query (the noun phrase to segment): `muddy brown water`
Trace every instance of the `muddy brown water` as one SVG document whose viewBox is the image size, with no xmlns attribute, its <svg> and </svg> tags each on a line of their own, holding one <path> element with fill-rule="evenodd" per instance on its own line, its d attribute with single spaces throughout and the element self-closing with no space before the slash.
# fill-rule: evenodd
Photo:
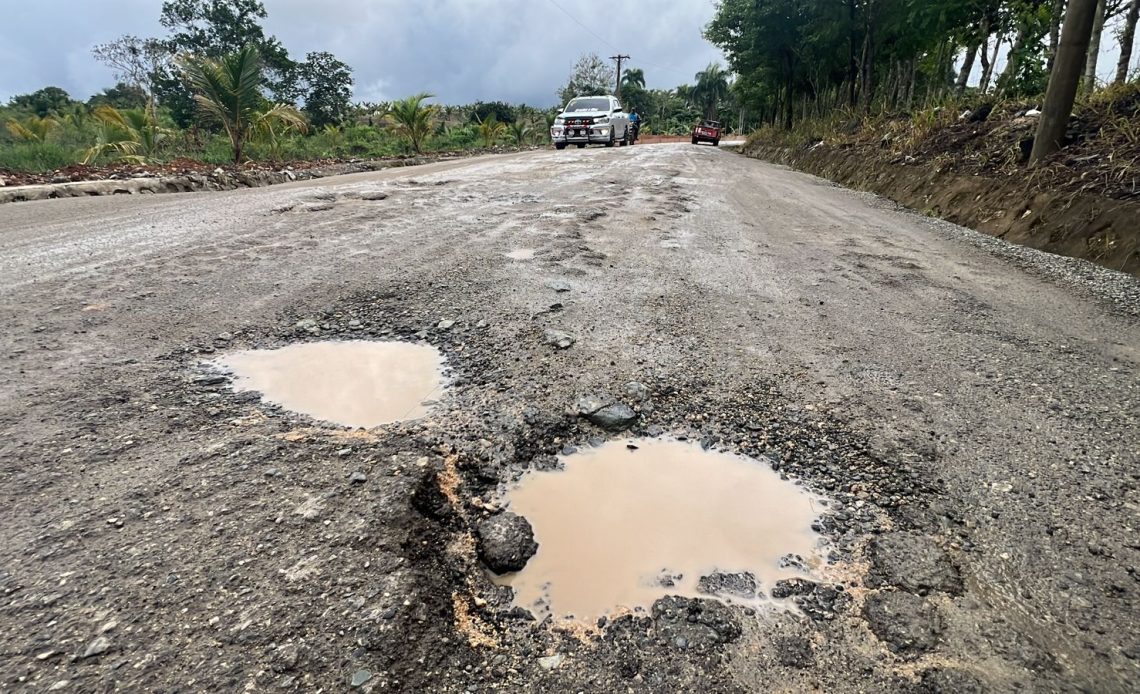
<svg viewBox="0 0 1140 694">
<path fill-rule="evenodd" d="M 819 499 L 791 482 L 782 479 L 765 463 L 729 453 L 702 450 L 699 445 L 673 440 L 615 441 L 562 458 L 563 470 L 527 473 L 505 498 L 511 510 L 530 520 L 540 549 L 521 572 L 496 579 L 514 589 L 516 604 L 538 613 L 589 620 L 627 610 L 648 609 L 662 595 L 701 596 L 700 578 L 714 573 L 750 572 L 765 594 L 778 579 L 807 575 L 822 562 L 822 538 L 810 528 L 822 509 Z M 781 559 L 790 554 L 804 558 L 804 568 L 789 567 Z M 759 603 L 761 599 L 733 595 L 732 602 Z"/>
<path fill-rule="evenodd" d="M 354 428 L 369 428 L 392 422 L 418 419 L 428 413 L 430 399 L 438 397 L 443 387 L 443 356 L 431 346 L 399 342 L 353 341 L 330 341 L 290 345 L 279 349 L 242 351 L 226 355 L 215 362 L 220 367 L 234 373 L 234 390 L 259 392 L 264 400 L 323 421 Z"/>
</svg>

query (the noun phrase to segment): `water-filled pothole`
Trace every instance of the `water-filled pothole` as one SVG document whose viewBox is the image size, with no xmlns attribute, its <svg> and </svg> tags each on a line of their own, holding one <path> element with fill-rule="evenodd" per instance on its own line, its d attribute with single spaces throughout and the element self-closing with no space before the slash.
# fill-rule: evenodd
<svg viewBox="0 0 1140 694">
<path fill-rule="evenodd" d="M 354 428 L 369 428 L 392 422 L 418 419 L 427 413 L 430 399 L 437 397 L 443 386 L 443 356 L 431 346 L 397 342 L 349 341 L 330 341 L 298 344 L 272 350 L 252 350 L 229 354 L 215 361 L 219 366 L 234 373 L 234 390 L 260 392 L 263 400 L 323 421 Z"/>
<path fill-rule="evenodd" d="M 649 608 L 662 595 L 713 596 L 743 603 L 758 602 L 777 580 L 807 575 L 820 563 L 821 537 L 810 528 L 820 512 L 819 500 L 758 461 L 727 453 L 703 450 L 699 445 L 673 440 L 648 439 L 613 442 L 563 458 L 563 470 L 527 473 L 506 497 L 512 511 L 529 519 L 540 549 L 521 572 L 496 579 L 514 588 L 516 604 L 537 613 L 591 620 L 627 609 Z"/>
</svg>

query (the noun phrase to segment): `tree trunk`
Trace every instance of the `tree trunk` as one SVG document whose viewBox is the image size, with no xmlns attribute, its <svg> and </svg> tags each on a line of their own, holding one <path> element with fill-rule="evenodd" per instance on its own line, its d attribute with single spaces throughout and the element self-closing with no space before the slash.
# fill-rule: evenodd
<svg viewBox="0 0 1140 694">
<path fill-rule="evenodd" d="M 1035 165 L 1048 156 L 1060 149 L 1068 125 L 1080 80 L 1082 69 L 1086 61 L 1098 0 L 1070 0 L 1066 14 L 1053 71 L 1051 75 L 1030 159 L 1030 165 Z"/>
<path fill-rule="evenodd" d="M 1065 0 L 1053 0 L 1051 12 L 1049 38 L 1047 57 L 1047 66 L 1046 71 L 1051 74 L 1056 55 L 1060 34 L 1061 24 L 1064 16 Z"/>
<path fill-rule="evenodd" d="M 982 61 L 984 70 L 980 87 L 983 94 L 987 94 L 991 82 L 1002 42 L 1001 35 L 995 38 L 995 43 L 991 54 L 988 53 L 988 46 L 983 45 Z"/>
<path fill-rule="evenodd" d="M 1002 94 L 1006 93 L 1017 78 L 1018 71 L 1020 70 L 1021 56 L 1027 36 L 1030 29 L 1026 24 L 1022 23 L 1019 27 L 1007 58 L 1007 64 L 997 81 L 997 93 Z"/>
<path fill-rule="evenodd" d="M 860 65 L 861 93 L 862 104 L 864 112 L 870 112 L 874 94 L 874 43 L 871 22 L 868 20 L 861 53 Z"/>
<path fill-rule="evenodd" d="M 1099 55 L 1101 38 L 1105 21 L 1106 9 L 1106 0 L 1099 0 L 1096 5 L 1089 45 L 1087 53 L 1084 71 L 1084 81 L 1080 91 L 1086 96 L 1091 95 L 1096 86 L 1097 66 Z"/>
<path fill-rule="evenodd" d="M 984 57 L 985 49 L 985 45 L 975 45 L 967 49 L 962 67 L 957 79 L 955 86 L 955 93 L 956 97 L 961 98 L 966 90 L 969 78 L 971 74 L 980 49 Z"/>
<path fill-rule="evenodd" d="M 848 0 L 849 40 L 848 79 L 849 83 L 848 90 L 848 99 L 849 105 L 853 110 L 857 105 L 859 66 L 857 47 L 856 21 L 857 17 L 857 0 Z"/>
<path fill-rule="evenodd" d="M 1140 16 L 1140 0 L 1132 0 L 1129 6 L 1123 27 L 1120 36 L 1120 53 L 1114 83 L 1121 84 L 1126 82 L 1129 76 L 1129 72 L 1137 23 Z"/>
</svg>

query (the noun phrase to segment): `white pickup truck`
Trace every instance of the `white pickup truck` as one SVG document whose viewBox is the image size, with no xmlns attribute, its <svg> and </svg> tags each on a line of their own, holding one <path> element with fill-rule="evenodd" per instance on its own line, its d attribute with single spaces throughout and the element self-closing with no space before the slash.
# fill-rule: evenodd
<svg viewBox="0 0 1140 694">
<path fill-rule="evenodd" d="M 564 149 L 571 143 L 582 149 L 589 144 L 603 144 L 608 147 L 618 144 L 623 146 L 632 142 L 633 131 L 628 118 L 616 96 L 586 96 L 572 99 L 557 117 L 550 131 L 552 141 L 557 149 Z"/>
</svg>

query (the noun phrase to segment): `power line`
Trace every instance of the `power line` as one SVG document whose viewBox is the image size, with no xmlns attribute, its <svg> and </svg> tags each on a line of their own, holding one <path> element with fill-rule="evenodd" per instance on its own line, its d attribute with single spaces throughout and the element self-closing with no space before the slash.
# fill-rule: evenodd
<svg viewBox="0 0 1140 694">
<path fill-rule="evenodd" d="M 620 54 L 620 51 L 614 45 L 602 37 L 587 25 L 579 20 L 555 0 L 548 0 L 549 3 L 555 7 L 568 18 L 588 33 L 610 49 Z M 672 67 L 665 67 L 649 63 L 642 62 L 641 64 L 648 68 L 664 72 L 670 72 L 677 76 L 683 76 L 682 70 Z M 618 80 L 621 77 L 619 68 Z M 629 59 L 628 55 L 622 57 Z"/>
<path fill-rule="evenodd" d="M 547 0 L 571 20 L 604 44 L 612 50 L 617 51 L 619 50 L 591 29 L 590 27 L 580 21 L 573 15 L 558 3 L 554 0 Z"/>
</svg>

